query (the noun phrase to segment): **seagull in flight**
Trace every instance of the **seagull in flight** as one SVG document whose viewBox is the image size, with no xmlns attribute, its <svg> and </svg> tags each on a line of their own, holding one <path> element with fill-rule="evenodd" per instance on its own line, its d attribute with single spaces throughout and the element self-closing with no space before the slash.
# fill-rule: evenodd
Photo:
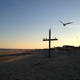
<svg viewBox="0 0 80 80">
<path fill-rule="evenodd" d="M 70 24 L 74 22 L 63 23 L 63 22 L 59 20 L 63 25 L 63 26 L 67 26 L 65 25 Z"/>
</svg>

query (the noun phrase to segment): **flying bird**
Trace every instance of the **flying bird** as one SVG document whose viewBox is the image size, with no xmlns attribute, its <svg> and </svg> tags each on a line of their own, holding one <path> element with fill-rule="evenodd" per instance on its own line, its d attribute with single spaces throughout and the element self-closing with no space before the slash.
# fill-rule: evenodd
<svg viewBox="0 0 80 80">
<path fill-rule="evenodd" d="M 63 26 L 67 26 L 65 25 L 70 24 L 74 22 L 63 23 L 63 22 L 59 20 L 63 25 Z"/>
</svg>

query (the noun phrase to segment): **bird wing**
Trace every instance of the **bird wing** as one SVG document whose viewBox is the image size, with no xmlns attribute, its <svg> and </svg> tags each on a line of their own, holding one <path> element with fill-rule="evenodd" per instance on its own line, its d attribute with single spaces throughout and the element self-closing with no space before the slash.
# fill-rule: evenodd
<svg viewBox="0 0 80 80">
<path fill-rule="evenodd" d="M 63 25 L 64 23 L 63 22 L 59 20 Z"/>
<path fill-rule="evenodd" d="M 65 24 L 70 24 L 74 22 L 69 22 Z"/>
</svg>

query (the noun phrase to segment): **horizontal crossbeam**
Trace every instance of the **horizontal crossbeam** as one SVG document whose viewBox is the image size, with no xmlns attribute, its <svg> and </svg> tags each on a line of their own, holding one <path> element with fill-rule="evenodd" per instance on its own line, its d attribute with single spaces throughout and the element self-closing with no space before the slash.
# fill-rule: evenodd
<svg viewBox="0 0 80 80">
<path fill-rule="evenodd" d="M 43 39 L 43 41 L 49 41 L 50 40 L 51 41 L 55 41 L 59 39 Z"/>
</svg>

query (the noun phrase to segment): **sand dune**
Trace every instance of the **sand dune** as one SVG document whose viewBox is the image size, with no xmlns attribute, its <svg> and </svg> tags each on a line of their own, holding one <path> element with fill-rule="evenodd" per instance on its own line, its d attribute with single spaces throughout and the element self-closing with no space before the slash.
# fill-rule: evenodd
<svg viewBox="0 0 80 80">
<path fill-rule="evenodd" d="M 24 56 L 17 56 L 17 58 L 13 60 L 9 61 L 9 60 L 6 62 L 0 64 L 0 80 L 80 80 L 80 52 L 78 51 L 73 52 L 69 52 L 67 56 L 67 52 L 59 52 L 57 53 L 53 51 L 51 53 L 51 58 L 48 58 L 48 52 L 44 51 L 38 51 L 34 50 L 36 51 L 32 51 L 32 53 Z"/>
</svg>

